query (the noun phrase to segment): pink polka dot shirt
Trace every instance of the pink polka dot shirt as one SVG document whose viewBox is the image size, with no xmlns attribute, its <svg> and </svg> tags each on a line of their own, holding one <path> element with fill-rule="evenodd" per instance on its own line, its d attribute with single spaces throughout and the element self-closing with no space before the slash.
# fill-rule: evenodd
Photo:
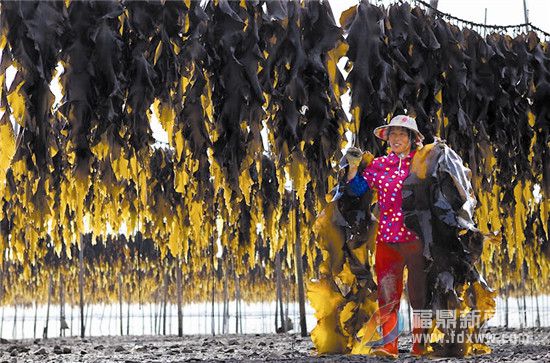
<svg viewBox="0 0 550 363">
<path fill-rule="evenodd" d="M 414 150 L 401 160 L 393 151 L 387 156 L 375 158 L 363 171 L 362 176 L 368 184 L 370 188 L 376 189 L 378 193 L 378 203 L 380 211 L 380 215 L 379 228 L 377 236 L 377 242 L 381 241 L 391 243 L 409 242 L 420 238 L 412 231 L 405 227 L 403 220 L 402 203 L 402 188 L 403 182 L 410 172 L 410 166 L 415 152 Z"/>
</svg>

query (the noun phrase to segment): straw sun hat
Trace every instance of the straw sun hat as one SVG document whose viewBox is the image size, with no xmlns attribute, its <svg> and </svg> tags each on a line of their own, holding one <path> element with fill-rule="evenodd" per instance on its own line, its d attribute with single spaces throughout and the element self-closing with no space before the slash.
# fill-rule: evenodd
<svg viewBox="0 0 550 363">
<path fill-rule="evenodd" d="M 389 124 L 378 127 L 374 130 L 374 135 L 379 138 L 386 141 L 388 140 L 389 130 L 390 127 L 395 126 L 403 127 L 414 131 L 417 137 L 417 142 L 421 142 L 424 140 L 424 136 L 419 132 L 415 119 L 409 116 L 403 115 L 397 115 L 391 119 Z"/>
</svg>

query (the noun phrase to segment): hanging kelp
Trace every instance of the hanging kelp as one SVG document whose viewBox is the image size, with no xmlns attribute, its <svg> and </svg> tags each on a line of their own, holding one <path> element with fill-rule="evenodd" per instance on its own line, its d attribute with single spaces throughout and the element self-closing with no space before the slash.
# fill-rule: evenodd
<svg viewBox="0 0 550 363">
<path fill-rule="evenodd" d="M 264 112 L 262 108 L 264 101 L 263 93 L 258 78 L 259 61 L 263 58 L 258 45 L 259 40 L 258 29 L 262 20 L 261 14 L 262 10 L 258 2 L 239 2 L 221 0 L 217 2 L 208 2 L 206 12 L 210 18 L 206 38 L 207 51 L 209 58 L 208 70 L 216 76 L 210 80 L 212 89 L 213 119 L 217 136 L 213 137 L 214 158 L 221 167 L 228 186 L 238 195 L 245 192 L 246 185 L 241 185 L 239 174 L 244 173 L 246 179 L 249 167 L 255 160 L 258 153 L 262 151 L 260 134 L 261 122 Z"/>
<path fill-rule="evenodd" d="M 347 117 L 343 111 L 339 97 L 346 89 L 344 79 L 336 65 L 347 49 L 341 30 L 336 25 L 328 1 L 307 3 L 302 14 L 301 23 L 302 42 L 306 58 L 303 74 L 305 85 L 306 98 L 303 109 L 304 120 L 301 133 L 304 144 L 300 146 L 305 156 L 307 167 L 316 196 L 320 196 L 328 193 L 330 187 L 327 178 L 333 172 L 332 161 L 341 157 L 340 151 Z M 298 196 L 302 205 L 304 201 L 305 188 L 301 188 Z"/>
<path fill-rule="evenodd" d="M 153 67 L 158 45 L 149 42 L 156 32 L 156 28 L 161 20 L 162 7 L 160 3 L 138 2 L 129 2 L 127 6 L 127 16 L 124 20 L 124 27 L 123 38 L 126 46 L 128 66 L 125 70 L 125 76 L 128 82 L 128 93 L 125 106 L 127 117 L 128 136 L 131 147 L 137 151 L 153 142 L 149 124 L 148 111 L 154 99 L 155 93 L 155 86 L 158 76 Z"/>
<path fill-rule="evenodd" d="M 273 152 L 278 158 L 277 163 L 281 162 L 281 167 L 288 159 L 291 152 L 298 147 L 302 138 L 300 124 L 301 113 L 305 112 L 303 106 L 307 107 L 306 93 L 303 73 L 307 63 L 307 59 L 303 47 L 299 21 L 304 10 L 297 1 L 274 2 L 268 6 L 267 16 L 271 17 L 272 21 L 264 23 L 261 30 L 265 48 L 264 52 L 268 55 L 264 66 L 260 74 L 267 97 L 267 111 L 270 117 L 267 121 L 268 126 L 272 132 L 272 144 Z"/>
<path fill-rule="evenodd" d="M 392 5 L 388 10 L 388 16 L 386 21 L 388 45 L 388 52 L 393 61 L 392 69 L 396 72 L 393 85 L 396 98 L 395 111 L 390 109 L 390 112 L 400 113 L 405 112 L 414 116 L 421 124 L 420 131 L 425 135 L 433 135 L 433 125 L 428 121 L 435 119 L 440 106 L 436 98 L 437 93 L 441 91 L 442 64 L 438 58 L 441 46 L 437 40 L 432 27 L 431 18 L 418 8 L 411 9 L 407 3 L 400 5 Z"/>
<path fill-rule="evenodd" d="M 376 127 L 381 125 L 386 116 L 393 110 L 396 96 L 395 89 L 392 84 L 395 74 L 392 61 L 388 53 L 388 47 L 384 40 L 384 21 L 385 16 L 383 10 L 366 2 L 362 2 L 357 6 L 349 9 L 342 14 L 340 21 L 344 30 L 348 33 L 347 40 L 349 47 L 347 54 L 349 61 L 347 67 L 351 69 L 346 80 L 350 84 L 351 92 L 351 109 L 353 130 L 356 134 L 356 146 L 361 147 L 368 145 L 375 148 L 378 144 L 372 132 Z"/>
<path fill-rule="evenodd" d="M 208 56 L 203 41 L 205 36 L 208 18 L 198 2 L 191 2 L 185 21 L 185 29 L 184 38 L 177 59 L 180 66 L 180 74 L 175 92 L 172 96 L 172 100 L 175 111 L 175 120 L 164 122 L 170 135 L 174 135 L 174 140 L 170 137 L 171 143 L 176 149 L 177 162 L 176 166 L 177 170 L 176 187 L 179 192 L 184 193 L 186 183 L 193 181 L 192 185 L 197 186 L 193 192 L 198 199 L 206 201 L 209 194 L 211 200 L 213 195 L 209 161 L 207 149 L 211 147 L 214 127 L 213 123 L 212 94 L 207 72 Z M 170 120 L 165 115 L 167 110 L 163 109 L 161 119 Z M 215 182 L 220 183 L 221 175 L 217 175 Z M 170 129 L 170 122 L 174 124 L 172 133 Z M 183 103 L 177 102 L 183 99 Z"/>
<path fill-rule="evenodd" d="M 15 154 L 12 163 L 10 194 L 6 199 L 10 202 L 10 211 L 14 216 L 13 224 L 27 226 L 15 232 L 10 244 L 17 259 L 26 259 L 25 276 L 29 276 L 29 267 L 34 258 L 37 240 L 45 234 L 49 218 L 52 214 L 52 197 L 50 172 L 53 168 L 52 158 L 58 151 L 56 140 L 57 135 L 51 124 L 54 97 L 49 87 L 58 61 L 58 50 L 65 23 L 64 7 L 63 3 L 42 2 L 11 2 L 2 5 L 2 20 L 6 51 L 4 53 L 2 77 L 3 98 L 9 105 L 4 104 L 3 133 L 6 137 L 6 155 L 1 158 L 10 158 L 13 151 L 10 142 L 11 135 L 9 122 L 11 115 L 20 128 Z M 8 91 L 4 87 L 6 67 L 12 56 L 17 72 Z M 34 222 L 30 225 L 23 221 L 29 218 Z"/>
</svg>

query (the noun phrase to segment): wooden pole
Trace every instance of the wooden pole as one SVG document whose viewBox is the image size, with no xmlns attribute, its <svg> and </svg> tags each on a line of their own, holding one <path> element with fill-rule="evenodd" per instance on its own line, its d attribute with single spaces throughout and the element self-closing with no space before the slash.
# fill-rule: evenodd
<svg viewBox="0 0 550 363">
<path fill-rule="evenodd" d="M 228 287 L 228 277 L 227 268 L 224 268 L 222 272 L 223 276 L 223 326 L 222 333 L 226 335 L 229 331 L 229 309 L 228 304 L 229 306 Z M 224 266 L 227 267 L 227 263 L 224 263 Z"/>
<path fill-rule="evenodd" d="M 276 255 L 275 263 L 276 265 L 276 300 L 279 305 L 278 311 L 279 309 L 279 314 L 281 322 L 281 327 L 283 332 L 286 332 L 286 323 L 284 317 L 283 301 L 282 292 L 282 266 L 281 255 L 280 257 L 281 252 L 279 250 Z M 275 329 L 278 329 L 277 325 Z"/>
<path fill-rule="evenodd" d="M 524 18 L 524 19 L 526 26 L 526 32 L 530 31 L 529 30 L 529 26 L 526 24 L 529 24 L 528 10 L 527 7 L 526 0 L 523 0 Z"/>
<path fill-rule="evenodd" d="M 430 0 L 430 5 L 433 9 L 430 9 L 429 8 L 428 14 L 431 16 L 435 14 L 435 10 L 432 10 L 435 9 L 437 9 L 438 5 L 438 0 Z"/>
<path fill-rule="evenodd" d="M 108 324 L 108 335 L 111 335 L 111 329 L 113 313 L 113 304 L 109 304 Z"/>
<path fill-rule="evenodd" d="M 84 260 L 83 262 L 84 256 L 84 249 L 85 237 L 82 233 L 80 237 L 79 260 L 79 293 L 80 303 L 81 331 L 80 335 L 83 339 L 85 335 L 84 307 Z"/>
<path fill-rule="evenodd" d="M 216 285 L 215 272 L 213 268 L 211 280 L 212 280 L 211 289 L 212 287 L 211 299 L 212 297 L 211 304 L 211 332 L 212 336 L 215 336 L 215 310 L 214 312 L 215 306 L 215 293 Z"/>
<path fill-rule="evenodd" d="M 169 300 L 168 302 L 170 307 L 168 309 L 168 316 L 167 314 L 168 320 L 168 335 L 172 335 L 172 318 L 173 314 L 172 313 L 173 305 Z"/>
<path fill-rule="evenodd" d="M 163 320 L 163 335 L 166 335 L 166 329 L 167 325 L 166 324 L 167 310 L 168 290 L 168 272 L 165 268 L 164 273 L 164 293 Z"/>
<path fill-rule="evenodd" d="M 106 306 L 106 305 L 104 302 L 102 305 L 102 312 L 100 318 L 100 324 L 99 328 L 100 332 L 100 335 L 103 335 L 102 326 L 103 326 L 103 322 Z"/>
<path fill-rule="evenodd" d="M 486 27 L 487 23 L 487 8 L 485 8 L 484 15 L 484 24 Z M 487 33 L 487 29 L 485 26 L 484 31 L 484 37 L 485 37 Z"/>
<path fill-rule="evenodd" d="M 151 303 L 149 304 L 150 316 L 150 334 L 153 335 L 154 335 L 154 330 L 153 330 L 156 325 L 156 318 L 154 319 L 153 303 Z"/>
<path fill-rule="evenodd" d="M 24 304 L 22 307 L 21 325 L 21 339 L 24 339 L 24 335 L 25 331 L 24 327 L 25 317 L 26 310 Z"/>
<path fill-rule="evenodd" d="M 540 328 L 541 326 L 540 314 L 539 307 L 538 295 L 537 294 L 534 298 L 535 299 L 536 309 L 536 319 L 535 324 L 537 328 Z M 533 298 L 533 296 L 531 297 Z"/>
<path fill-rule="evenodd" d="M 140 303 L 140 309 L 142 313 L 142 335 L 145 335 L 145 305 L 142 303 Z"/>
<path fill-rule="evenodd" d="M 182 298 L 182 271 L 181 258 L 182 257 L 178 256 L 176 266 L 176 274 L 177 296 L 177 304 L 178 326 L 178 337 L 183 337 L 183 321 Z"/>
<path fill-rule="evenodd" d="M 129 328 L 130 330 L 130 322 L 129 324 L 130 318 L 130 313 L 131 295 L 131 288 L 127 288 L 128 292 L 127 311 L 126 330 L 126 334 L 129 335 L 130 335 Z"/>
<path fill-rule="evenodd" d="M 34 317 L 33 334 L 33 339 L 36 339 L 37 320 L 37 307 L 38 305 L 36 300 L 34 301 L 35 311 Z"/>
<path fill-rule="evenodd" d="M 523 329 L 524 327 L 523 320 L 521 318 L 521 305 L 519 296 L 517 296 L 516 299 L 517 306 L 518 310 L 518 314 L 520 325 L 520 329 Z"/>
<path fill-rule="evenodd" d="M 123 329 L 123 285 L 122 274 L 121 271 L 118 275 L 119 295 L 119 307 L 120 327 L 120 334 L 122 337 L 124 332 Z"/>
<path fill-rule="evenodd" d="M 45 326 L 43 332 L 43 339 L 47 339 L 48 337 L 49 314 L 50 310 L 51 300 L 51 296 L 53 292 L 53 276 L 50 272 L 49 284 L 48 295 L 48 299 L 46 315 L 46 321 Z"/>
<path fill-rule="evenodd" d="M 278 285 L 276 282 L 276 292 L 275 311 L 275 332 L 279 331 L 278 330 L 279 324 L 278 325 L 279 313 L 279 294 L 277 289 Z"/>
<path fill-rule="evenodd" d="M 158 288 L 155 294 L 155 298 L 154 313 L 154 334 L 157 334 L 157 326 L 158 322 L 157 319 L 158 301 L 159 300 L 158 295 L 159 295 Z"/>
<path fill-rule="evenodd" d="M 299 199 L 295 197 L 296 230 L 295 251 L 296 268 L 298 291 L 299 308 L 300 318 L 300 322 L 301 336 L 306 338 L 307 334 L 307 330 L 305 308 L 305 296 L 303 276 L 302 251 L 300 231 L 300 216 Z"/>
<path fill-rule="evenodd" d="M 508 288 L 506 285 L 505 294 L 505 327 L 508 328 L 509 326 L 509 299 Z"/>
<path fill-rule="evenodd" d="M 17 313 L 17 303 L 14 303 L 14 319 L 12 332 L 12 336 L 15 341 L 16 338 L 16 331 Z"/>
<path fill-rule="evenodd" d="M 525 290 L 524 288 L 522 292 L 523 296 L 523 321 L 525 324 L 526 329 L 527 327 L 527 301 L 525 299 Z"/>
<path fill-rule="evenodd" d="M 63 337 L 64 329 L 64 319 L 65 321 L 64 312 L 64 306 L 63 287 L 64 289 L 63 282 L 63 276 L 61 272 L 59 274 L 59 291 L 60 311 L 60 337 Z"/>
<path fill-rule="evenodd" d="M 235 290 L 235 305 L 236 317 L 235 315 L 236 321 L 236 334 L 240 333 L 239 332 L 239 301 L 240 297 L 239 290 L 239 283 L 237 274 L 235 268 L 233 272 L 234 272 Z"/>
<path fill-rule="evenodd" d="M 290 292 L 288 289 L 283 295 L 285 298 L 285 333 L 293 329 L 292 323 L 289 318 L 289 306 L 290 296 Z"/>
<path fill-rule="evenodd" d="M 408 323 L 409 331 L 412 332 L 412 312 L 410 300 L 409 295 L 408 289 L 407 287 L 407 291 L 408 307 Z"/>
<path fill-rule="evenodd" d="M 95 306 L 89 302 L 87 303 L 88 309 L 88 319 L 89 317 L 88 324 L 88 329 L 91 334 L 93 312 L 93 307 Z"/>
<path fill-rule="evenodd" d="M 73 335 L 73 321 L 74 303 L 74 296 L 71 292 L 71 303 L 70 308 L 71 306 L 70 326 L 70 333 L 72 337 Z"/>
</svg>

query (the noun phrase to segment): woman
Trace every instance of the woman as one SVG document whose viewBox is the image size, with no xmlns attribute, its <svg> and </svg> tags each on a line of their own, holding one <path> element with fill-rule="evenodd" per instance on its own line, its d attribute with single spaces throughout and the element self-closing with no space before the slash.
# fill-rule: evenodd
<svg viewBox="0 0 550 363">
<path fill-rule="evenodd" d="M 424 137 L 418 130 L 415 118 L 403 115 L 393 117 L 389 124 L 375 129 L 374 134 L 379 138 L 388 142 L 391 152 L 386 156 L 376 158 L 358 175 L 358 167 L 361 161 L 361 151 L 355 148 L 349 149 L 346 155 L 349 166 L 347 177 L 348 182 L 347 187 L 348 193 L 358 197 L 371 188 L 378 191 L 378 204 L 380 212 L 379 225 L 376 240 L 375 268 L 378 284 L 377 293 L 384 345 L 374 350 L 373 354 L 397 358 L 398 354 L 397 328 L 399 304 L 403 287 L 403 270 L 406 265 L 408 269 L 408 279 L 407 284 L 410 303 L 414 310 L 424 309 L 426 290 L 425 283 L 426 279 L 422 240 L 404 225 L 401 193 L 403 182 L 409 174 L 412 159 L 416 151 L 416 145 L 421 146 Z M 416 322 L 413 326 L 413 345 L 411 353 L 415 355 L 422 355 L 425 351 L 424 346 L 418 342 L 422 330 Z"/>
</svg>

